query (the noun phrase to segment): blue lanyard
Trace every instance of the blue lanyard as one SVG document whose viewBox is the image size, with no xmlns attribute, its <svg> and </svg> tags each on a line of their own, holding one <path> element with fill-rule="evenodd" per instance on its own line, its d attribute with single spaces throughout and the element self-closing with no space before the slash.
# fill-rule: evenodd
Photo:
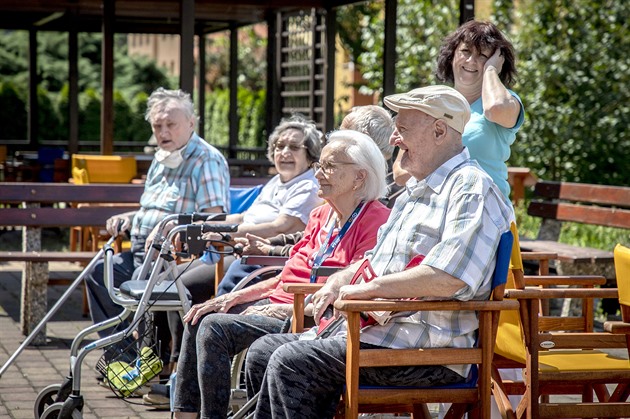
<svg viewBox="0 0 630 419">
<path fill-rule="evenodd" d="M 334 230 L 334 226 L 332 226 L 325 240 L 314 259 L 310 277 L 310 283 L 316 283 L 317 278 L 313 272 L 322 265 L 325 259 L 332 254 L 342 238 L 358 216 L 365 202 L 361 202 L 355 209 L 335 238 L 331 243 L 331 238 Z"/>
</svg>

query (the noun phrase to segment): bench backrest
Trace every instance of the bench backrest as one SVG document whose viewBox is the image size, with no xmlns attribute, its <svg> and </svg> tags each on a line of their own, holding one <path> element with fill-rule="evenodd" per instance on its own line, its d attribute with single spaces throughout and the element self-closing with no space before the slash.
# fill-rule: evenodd
<svg viewBox="0 0 630 419">
<path fill-rule="evenodd" d="M 563 182 L 540 181 L 535 184 L 534 197 L 528 208 L 528 214 L 546 219 L 550 219 L 630 229 L 630 187 L 612 186 Z"/>
<path fill-rule="evenodd" d="M 0 184 L 0 204 L 4 205 L 0 210 L 0 226 L 51 227 L 94 226 L 103 225 L 105 220 L 114 215 L 137 209 L 140 198 L 144 189 L 143 185 L 127 184 L 95 184 L 79 185 L 56 183 L 18 183 L 9 182 Z M 67 203 L 66 207 L 49 205 L 57 203 Z M 75 206 L 71 203 L 80 203 L 83 205 Z M 89 205 L 91 204 L 108 204 L 104 205 Z"/>
<path fill-rule="evenodd" d="M 68 202 L 97 203 L 138 203 L 145 187 L 141 184 L 93 184 L 79 185 L 59 183 L 21 183 L 7 182 L 0 184 L 0 203 L 4 204 L 11 203 L 15 204 L 24 203 L 45 203 Z"/>
<path fill-rule="evenodd" d="M 109 217 L 125 212 L 137 210 L 144 188 L 144 184 L 89 184 L 81 185 L 61 183 L 25 183 L 5 182 L 0 184 L 0 226 L 51 227 L 102 226 Z M 246 178 L 232 178 L 232 184 L 248 188 L 266 183 L 269 178 L 255 177 Z M 66 203 L 66 206 L 52 205 L 51 204 Z M 75 203 L 80 203 L 80 205 L 70 205 Z"/>
</svg>

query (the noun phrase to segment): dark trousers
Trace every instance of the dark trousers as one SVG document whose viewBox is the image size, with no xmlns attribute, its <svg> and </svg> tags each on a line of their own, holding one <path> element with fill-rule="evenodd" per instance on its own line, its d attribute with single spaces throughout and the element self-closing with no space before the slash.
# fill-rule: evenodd
<svg viewBox="0 0 630 419">
<path fill-rule="evenodd" d="M 205 316 L 196 326 L 186 325 L 180 359 L 178 365 L 174 407 L 176 411 L 201 413 L 200 418 L 227 418 L 230 395 L 231 381 L 231 363 L 233 356 L 245 349 L 258 338 L 267 334 L 281 332 L 284 321 L 264 316 L 215 313 Z"/>
<path fill-rule="evenodd" d="M 255 413 L 255 419 L 276 418 L 304 418 L 321 419 L 333 417 L 345 383 L 346 351 L 346 336 L 312 340 L 299 340 L 300 335 L 290 334 L 275 334 L 262 337 L 252 344 L 248 352 L 246 362 L 246 378 L 248 397 L 260 393 Z M 393 386 L 430 386 L 451 384 L 463 381 L 463 377 L 448 368 L 441 366 L 364 368 L 360 370 L 360 383 L 364 385 Z M 362 342 L 361 348 L 367 349 L 379 347 Z"/>
</svg>

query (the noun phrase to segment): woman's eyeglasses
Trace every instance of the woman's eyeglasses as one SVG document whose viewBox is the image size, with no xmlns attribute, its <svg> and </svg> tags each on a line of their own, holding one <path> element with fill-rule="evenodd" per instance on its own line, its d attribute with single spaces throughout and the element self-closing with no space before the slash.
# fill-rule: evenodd
<svg viewBox="0 0 630 419">
<path fill-rule="evenodd" d="M 316 173 L 320 169 L 324 175 L 328 175 L 332 174 L 335 170 L 337 166 L 342 165 L 352 165 L 356 163 L 350 162 L 313 162 L 311 166 Z"/>
<path fill-rule="evenodd" d="M 306 146 L 301 144 L 299 145 L 293 144 L 277 143 L 274 147 L 274 152 L 279 153 L 283 151 L 284 151 L 286 147 L 291 153 L 295 153 L 302 149 L 306 149 L 307 147 Z"/>
</svg>

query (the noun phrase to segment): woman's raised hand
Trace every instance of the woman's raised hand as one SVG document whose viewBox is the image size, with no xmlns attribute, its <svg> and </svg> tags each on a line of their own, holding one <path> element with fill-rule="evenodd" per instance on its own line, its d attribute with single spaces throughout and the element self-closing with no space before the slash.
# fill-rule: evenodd
<svg viewBox="0 0 630 419">
<path fill-rule="evenodd" d="M 496 48 L 496 49 L 492 56 L 488 59 L 484 65 L 484 71 L 490 66 L 494 67 L 498 73 L 496 74 L 500 74 L 502 69 L 503 64 L 505 60 L 502 54 L 501 55 L 501 50 L 500 48 Z"/>
</svg>

